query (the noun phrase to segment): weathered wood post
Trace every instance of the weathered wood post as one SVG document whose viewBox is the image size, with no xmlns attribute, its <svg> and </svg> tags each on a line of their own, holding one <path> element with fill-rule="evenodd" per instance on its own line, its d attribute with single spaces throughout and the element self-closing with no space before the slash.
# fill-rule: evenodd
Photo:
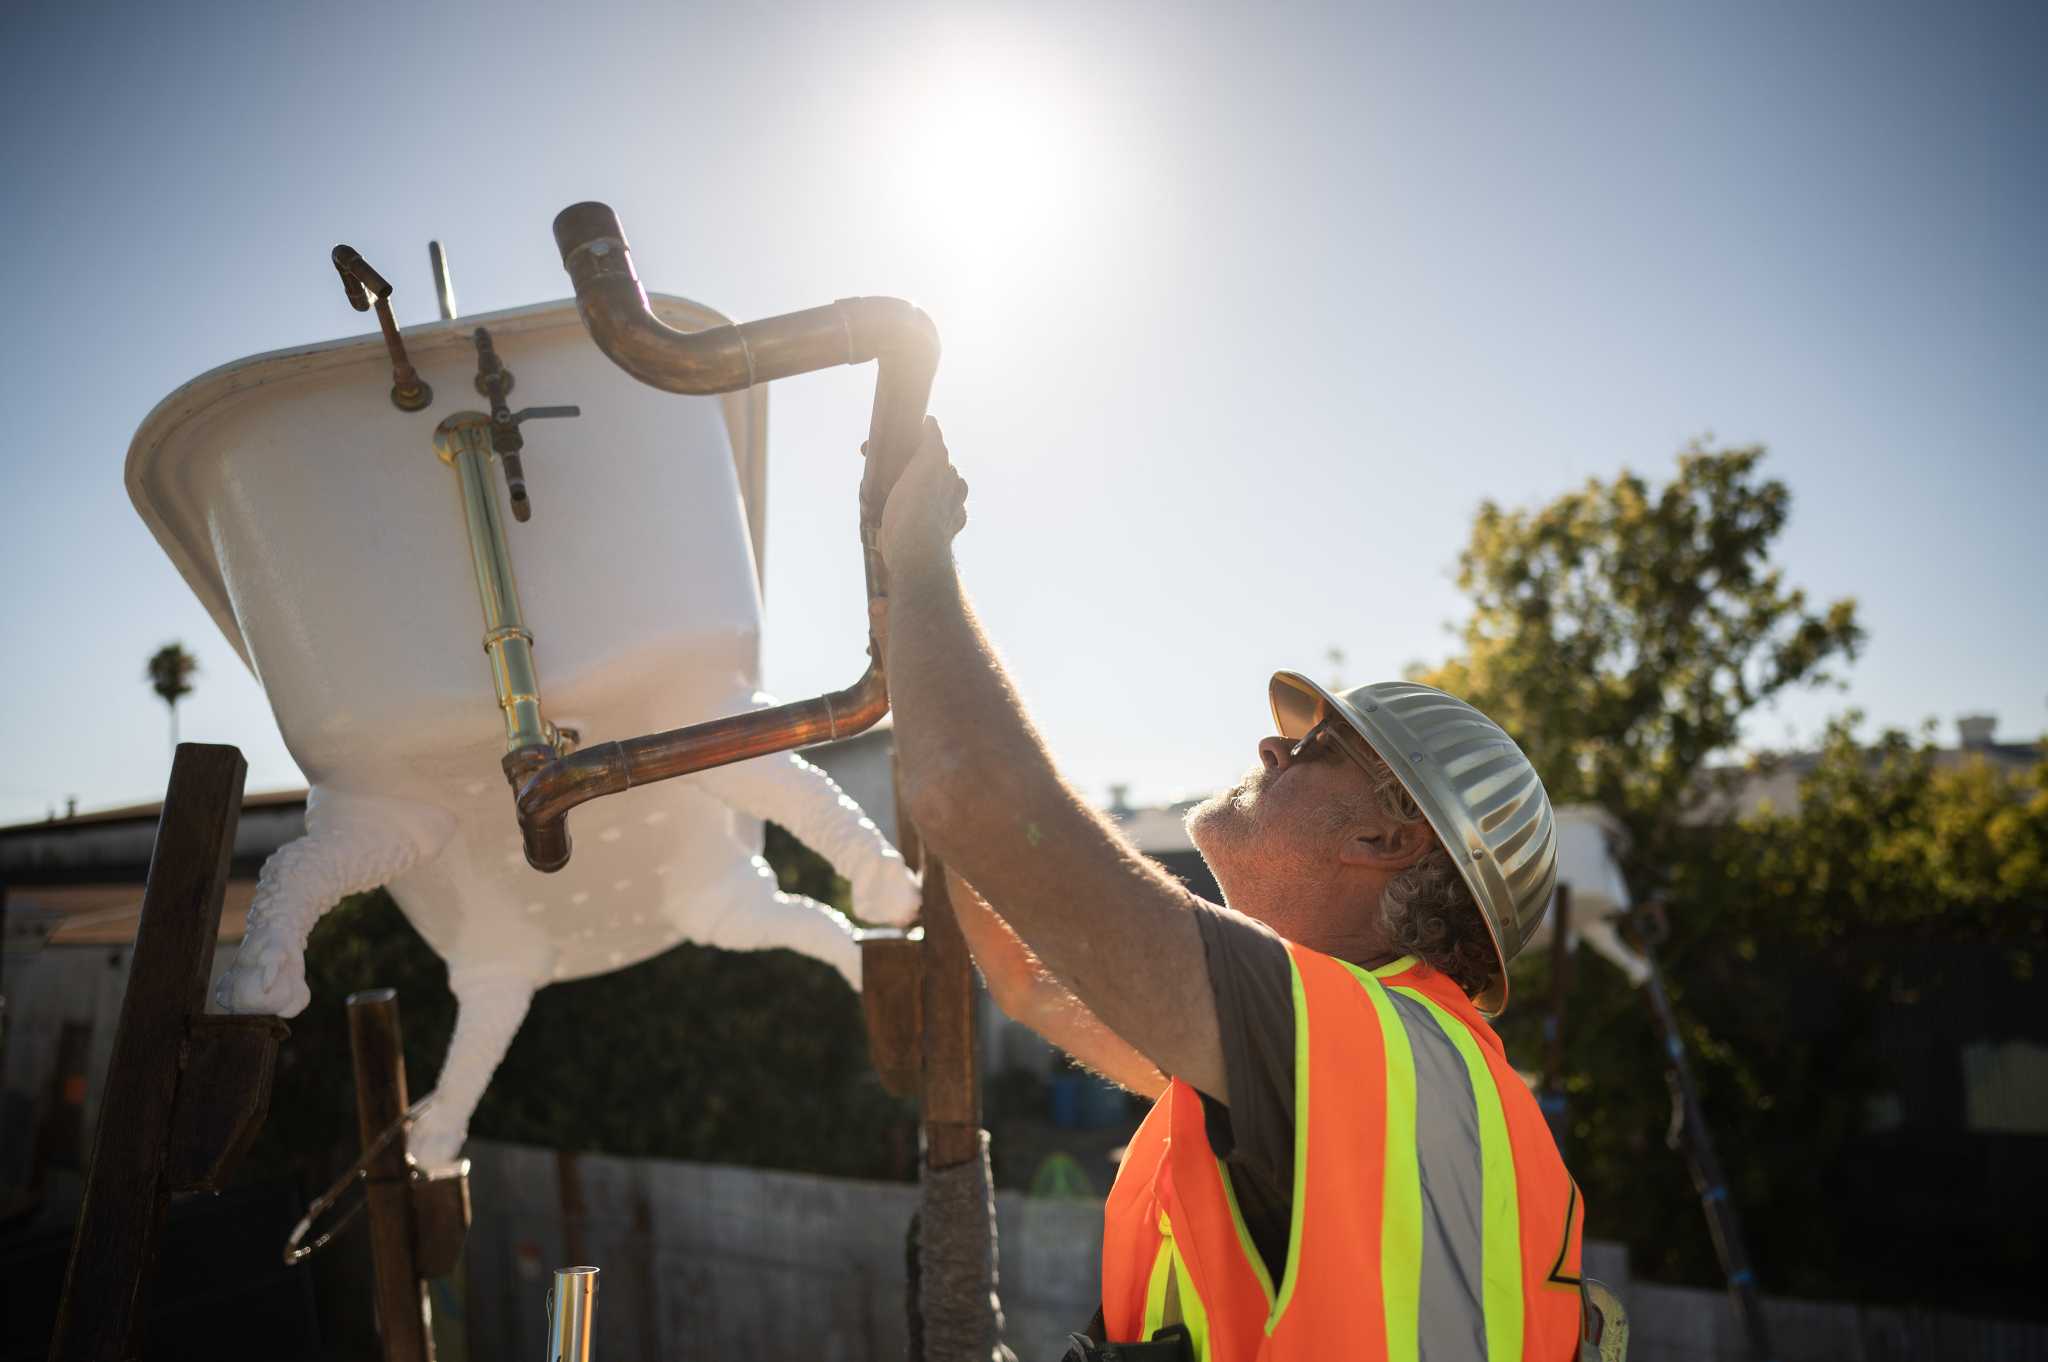
<svg viewBox="0 0 2048 1362">
<path fill-rule="evenodd" d="M 936 857 L 923 854 L 923 959 L 920 1022 L 922 1046 L 922 1114 L 926 1137 L 926 1165 L 942 1170 L 982 1158 L 974 1025 L 974 988 L 972 959 L 951 906 L 944 869 Z"/>
<path fill-rule="evenodd" d="M 922 873 L 922 908 L 916 936 L 876 937 L 864 943 L 862 992 L 871 1050 L 884 1083 L 894 1093 L 915 1092 L 920 1101 L 924 1146 L 921 1209 L 913 1221 L 909 1310 L 910 1362 L 961 1358 L 994 1359 L 1012 1356 L 1002 1344 L 1003 1319 L 996 1295 L 998 1265 L 994 1203 L 980 1121 L 973 961 L 951 906 L 944 866 L 921 842 L 899 795 L 897 844 L 907 863 Z"/>
<path fill-rule="evenodd" d="M 403 1120 L 409 1104 L 396 991 L 386 988 L 355 993 L 346 1000 L 355 1082 L 359 1137 L 366 1156 L 366 1198 L 371 1238 L 377 1326 L 384 1362 L 432 1362 L 434 1351 L 426 1310 L 426 1288 L 417 1263 L 411 1171 L 403 1135 L 385 1140 L 386 1133 Z"/>
<path fill-rule="evenodd" d="M 53 1362 L 114 1362 L 139 1355 L 149 1287 L 168 1200 L 173 1193 L 218 1189 L 259 1129 L 267 1109 L 274 1056 L 287 1028 L 274 1017 L 204 1017 L 205 997 L 243 794 L 247 763 L 234 746 L 180 744 L 176 752 L 149 869 L 132 963 L 105 1081 L 82 1205 L 49 1356 Z"/>
</svg>

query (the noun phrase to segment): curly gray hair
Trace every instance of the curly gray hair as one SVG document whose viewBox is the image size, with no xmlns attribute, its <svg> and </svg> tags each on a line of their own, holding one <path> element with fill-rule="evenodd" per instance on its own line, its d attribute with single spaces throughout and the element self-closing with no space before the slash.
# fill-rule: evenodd
<svg viewBox="0 0 2048 1362">
<path fill-rule="evenodd" d="M 1447 849 L 1434 836 L 1431 850 L 1415 864 L 1400 872 L 1385 888 L 1380 906 L 1393 948 L 1416 957 L 1454 980 L 1470 996 L 1476 996 L 1497 973 L 1497 958 L 1488 929 L 1476 903 Z M 1408 825 L 1422 820 L 1424 815 L 1414 799 L 1383 760 L 1371 753 L 1373 791 L 1382 814 Z"/>
</svg>

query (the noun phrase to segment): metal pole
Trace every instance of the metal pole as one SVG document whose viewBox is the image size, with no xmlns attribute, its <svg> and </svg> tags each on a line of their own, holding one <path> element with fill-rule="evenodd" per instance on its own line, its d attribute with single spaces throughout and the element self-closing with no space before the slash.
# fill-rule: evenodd
<svg viewBox="0 0 2048 1362">
<path fill-rule="evenodd" d="M 1568 884 L 1561 883 L 1556 887 L 1552 929 L 1550 1010 L 1544 1022 L 1546 1056 L 1544 1080 L 1538 1101 L 1559 1150 L 1563 1151 L 1569 1126 L 1567 1100 L 1564 1088 L 1565 1053 L 1563 1036 L 1565 1011 L 1570 978 L 1571 956 L 1569 938 L 1571 911 L 1571 890 Z"/>
<path fill-rule="evenodd" d="M 432 1362 L 434 1350 L 428 1322 L 426 1288 L 416 1264 L 410 1169 L 404 1137 L 387 1142 L 366 1164 L 366 1198 L 371 1237 L 377 1325 L 384 1362 Z M 355 1080 L 359 1135 L 363 1149 L 370 1150 L 386 1130 L 403 1119 L 409 1103 L 398 1005 L 393 989 L 374 989 L 349 996 L 347 1010 Z"/>
<path fill-rule="evenodd" d="M 574 1266 L 555 1270 L 549 1301 L 549 1334 L 546 1362 L 590 1362 L 595 1295 L 599 1268 L 591 1266 Z"/>
<path fill-rule="evenodd" d="M 430 263 L 441 320 L 452 320 L 458 315 L 454 291 L 445 251 L 438 240 L 429 240 Z"/>
<path fill-rule="evenodd" d="M 1703 1115 L 1676 1015 L 1667 994 L 1652 932 L 1638 930 L 1637 935 L 1649 973 L 1644 988 L 1667 1055 L 1667 1073 L 1677 1118 L 1673 1144 L 1685 1152 L 1733 1302 L 1746 1333 L 1756 1362 L 1772 1362 L 1776 1357 L 1735 1205 Z"/>
</svg>

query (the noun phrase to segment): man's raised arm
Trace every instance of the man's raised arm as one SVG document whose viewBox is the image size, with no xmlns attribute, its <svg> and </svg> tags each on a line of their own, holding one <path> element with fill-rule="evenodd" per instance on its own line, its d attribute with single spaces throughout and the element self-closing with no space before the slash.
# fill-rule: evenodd
<svg viewBox="0 0 2048 1362">
<path fill-rule="evenodd" d="M 896 728 L 896 757 L 905 799 L 922 835 L 942 859 L 1003 910 L 1003 918 L 1035 955 L 1097 1018 L 1167 1073 L 1227 1103 L 1219 1031 L 1192 894 L 1145 859 L 1063 782 L 968 604 L 952 560 L 951 540 L 964 523 L 965 486 L 951 466 L 936 424 L 928 421 L 923 445 L 887 501 L 878 538 L 890 580 L 884 647 Z"/>
<path fill-rule="evenodd" d="M 995 1002 L 1008 1017 L 1026 1026 L 1088 1068 L 1145 1097 L 1158 1098 L 1167 1082 L 1153 1063 L 1105 1025 L 1047 969 L 979 893 L 948 867 L 949 897 L 956 919 Z"/>
</svg>

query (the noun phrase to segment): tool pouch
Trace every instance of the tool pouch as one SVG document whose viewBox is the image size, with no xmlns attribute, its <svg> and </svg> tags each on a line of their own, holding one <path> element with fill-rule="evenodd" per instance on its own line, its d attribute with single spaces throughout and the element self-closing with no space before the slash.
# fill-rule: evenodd
<svg viewBox="0 0 2048 1362">
<path fill-rule="evenodd" d="M 1194 1356 L 1191 1339 L 1184 1325 L 1174 1324 L 1157 1330 L 1150 1341 L 1133 1343 L 1096 1343 L 1085 1334 L 1070 1334 L 1061 1362 L 1193 1362 Z"/>
</svg>

